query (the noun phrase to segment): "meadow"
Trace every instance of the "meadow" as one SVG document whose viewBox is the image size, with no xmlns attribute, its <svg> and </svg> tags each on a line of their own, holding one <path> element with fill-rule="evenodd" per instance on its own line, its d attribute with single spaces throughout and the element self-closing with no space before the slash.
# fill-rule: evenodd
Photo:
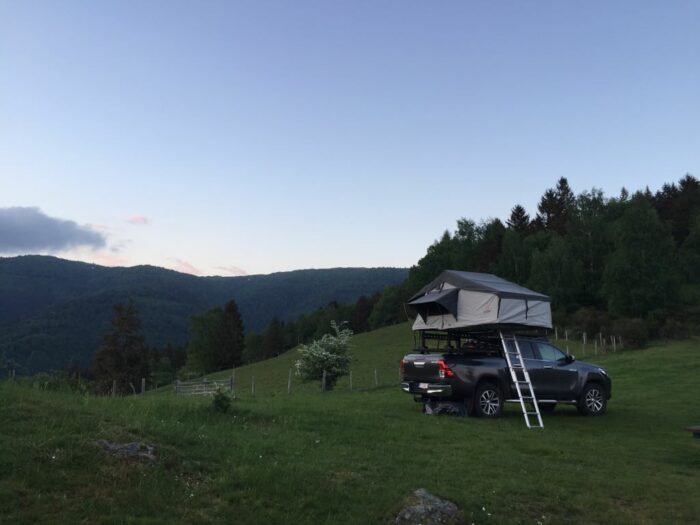
<svg viewBox="0 0 700 525">
<path fill-rule="evenodd" d="M 527 430 L 517 405 L 509 405 L 499 420 L 422 415 L 419 406 L 398 388 L 398 361 L 413 345 L 410 331 L 405 323 L 354 337 L 353 391 L 344 377 L 333 392 L 321 393 L 317 384 L 301 384 L 295 377 L 291 394 L 287 394 L 287 377 L 296 355 L 292 352 L 236 371 L 237 396 L 228 414 L 213 411 L 210 398 L 175 396 L 170 387 L 139 396 L 109 398 L 33 389 L 30 382 L 0 381 L 0 523 L 271 523 L 320 524 L 389 523 L 413 489 L 422 487 L 462 507 L 467 523 L 661 523 L 696 522 L 700 513 L 700 442 L 683 429 L 700 421 L 700 350 L 697 340 L 653 344 L 645 350 L 628 350 L 584 359 L 607 367 L 613 380 L 613 395 L 607 415 L 593 419 L 579 416 L 574 407 L 558 407 L 554 413 L 544 415 L 544 430 Z M 157 446 L 157 459 L 154 463 L 116 459 L 93 444 L 98 439 L 145 442 Z M 255 376 L 256 396 L 251 396 L 250 381 Z M 571 352 L 580 354 L 581 349 L 571 342 Z M 373 386 L 376 368 L 380 386 Z M 230 377 L 230 370 L 215 375 Z"/>
</svg>

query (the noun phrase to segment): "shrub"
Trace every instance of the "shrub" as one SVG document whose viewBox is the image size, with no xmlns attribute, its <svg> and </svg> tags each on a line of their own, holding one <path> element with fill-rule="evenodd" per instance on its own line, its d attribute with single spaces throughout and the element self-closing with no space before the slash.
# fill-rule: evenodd
<svg viewBox="0 0 700 525">
<path fill-rule="evenodd" d="M 648 340 L 649 335 L 648 328 L 644 320 L 637 318 L 622 318 L 617 320 L 613 324 L 613 330 L 615 334 L 622 337 L 625 347 L 639 348 L 645 346 Z"/>
<path fill-rule="evenodd" d="M 604 333 L 609 331 L 610 321 L 606 313 L 592 308 L 581 308 L 574 313 L 571 318 L 571 324 L 575 330 L 582 333 L 585 332 L 590 340 L 596 334 L 601 332 Z"/>
<path fill-rule="evenodd" d="M 212 405 L 215 411 L 225 413 L 229 410 L 232 402 L 231 397 L 228 393 L 219 388 L 214 395 L 212 401 Z"/>
<path fill-rule="evenodd" d="M 335 385 L 338 378 L 348 373 L 351 357 L 349 353 L 350 342 L 353 332 L 343 324 L 339 325 L 334 321 L 330 322 L 334 334 L 324 334 L 321 338 L 299 348 L 300 359 L 295 362 L 296 374 L 306 381 L 322 380 L 324 370 L 326 373 L 325 389 L 331 390 Z"/>
<path fill-rule="evenodd" d="M 687 324 L 676 319 L 668 318 L 659 330 L 659 336 L 668 339 L 682 339 L 687 337 L 690 335 L 691 331 Z"/>
</svg>

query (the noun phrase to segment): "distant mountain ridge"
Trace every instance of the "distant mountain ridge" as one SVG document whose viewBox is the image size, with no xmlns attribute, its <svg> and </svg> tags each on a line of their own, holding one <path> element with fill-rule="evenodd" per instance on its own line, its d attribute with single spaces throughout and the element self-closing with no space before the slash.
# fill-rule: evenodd
<svg viewBox="0 0 700 525">
<path fill-rule="evenodd" d="M 0 357 L 15 362 L 25 373 L 62 367 L 72 361 L 84 365 L 88 364 L 110 320 L 112 305 L 133 300 L 138 310 L 147 345 L 184 344 L 189 338 L 190 316 L 234 298 L 238 304 L 247 330 L 260 330 L 274 317 L 289 320 L 334 301 L 346 303 L 403 281 L 409 271 L 401 268 L 344 268 L 301 270 L 263 275 L 232 277 L 199 277 L 153 266 L 107 267 L 46 256 L 21 256 L 0 259 Z"/>
</svg>

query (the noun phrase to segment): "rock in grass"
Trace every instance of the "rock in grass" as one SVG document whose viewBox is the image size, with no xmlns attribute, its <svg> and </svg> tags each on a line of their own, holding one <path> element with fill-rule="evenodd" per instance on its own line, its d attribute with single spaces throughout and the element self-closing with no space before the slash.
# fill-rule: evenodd
<svg viewBox="0 0 700 525">
<path fill-rule="evenodd" d="M 143 459 L 149 461 L 156 461 L 155 450 L 155 446 L 149 445 L 139 442 L 122 443 L 112 442 L 105 440 L 98 440 L 94 443 L 108 452 L 112 455 L 119 458 L 132 458 Z"/>
<path fill-rule="evenodd" d="M 431 494 L 426 490 L 421 488 L 416 490 L 407 500 L 406 505 L 398 514 L 395 521 L 396 525 L 444 525 L 448 524 L 453 525 L 463 523 L 463 514 L 455 504 L 449 501 L 437 497 Z"/>
</svg>

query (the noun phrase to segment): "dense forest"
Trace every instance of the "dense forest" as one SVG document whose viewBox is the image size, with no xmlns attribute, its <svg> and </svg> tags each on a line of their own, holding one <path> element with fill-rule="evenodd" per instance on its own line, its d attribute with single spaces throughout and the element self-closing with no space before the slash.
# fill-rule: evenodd
<svg viewBox="0 0 700 525">
<path fill-rule="evenodd" d="M 283 345 L 288 348 L 316 337 L 328 328 L 331 319 L 348 320 L 353 330 L 359 332 L 407 320 L 412 314 L 405 309 L 405 300 L 445 269 L 492 273 L 551 296 L 555 323 L 576 332 L 617 334 L 633 345 L 643 345 L 649 337 L 683 337 L 697 332 L 700 325 L 700 182 L 689 174 L 676 183 L 667 183 L 654 193 L 648 188 L 631 193 L 624 187 L 617 196 L 609 197 L 596 188 L 575 194 L 565 177 L 541 195 L 536 211 L 532 216 L 521 204 L 514 205 L 505 223 L 496 217 L 478 222 L 460 217 L 453 232 L 446 231 L 427 249 L 427 253 L 410 269 L 408 277 L 402 284 L 388 287 L 381 293 L 362 297 L 353 304 L 332 304 L 285 324 L 276 319 L 260 334 L 248 334 L 248 360 L 267 358 Z"/>
<path fill-rule="evenodd" d="M 172 356 L 178 364 L 177 349 L 187 344 L 191 335 L 191 317 L 235 299 L 244 325 L 249 330 L 260 330 L 273 319 L 289 320 L 333 301 L 352 302 L 363 294 L 372 294 L 388 285 L 401 283 L 407 275 L 407 269 L 381 268 L 341 268 L 321 270 L 306 270 L 240 277 L 197 277 L 151 266 L 112 268 L 43 256 L 0 258 L 0 367 L 10 367 L 22 373 L 62 368 L 69 364 L 86 367 L 100 344 L 102 336 L 109 327 L 115 305 L 126 305 L 133 301 L 145 345 Z"/>
</svg>

